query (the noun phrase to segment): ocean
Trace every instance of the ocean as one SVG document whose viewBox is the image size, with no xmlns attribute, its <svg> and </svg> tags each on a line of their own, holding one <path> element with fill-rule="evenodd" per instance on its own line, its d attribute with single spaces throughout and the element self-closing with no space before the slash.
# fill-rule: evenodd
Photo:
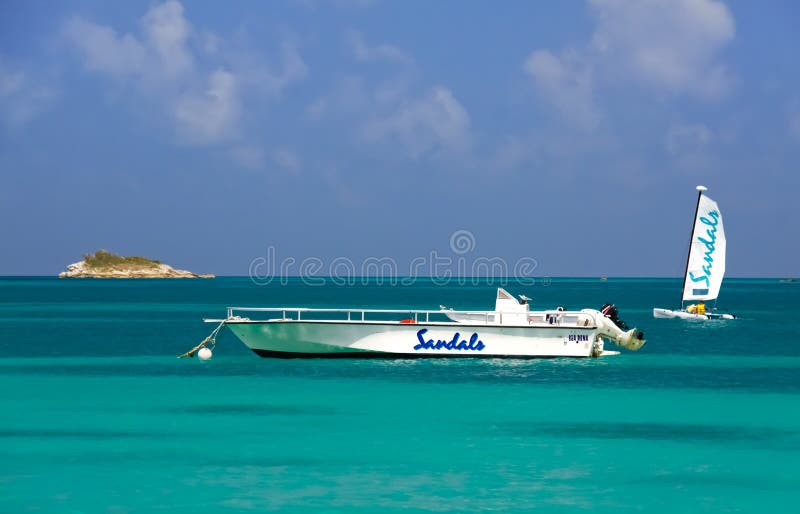
<svg viewBox="0 0 800 514">
<path fill-rule="evenodd" d="M 174 358 L 201 341 L 213 328 L 202 317 L 224 317 L 226 305 L 294 305 L 328 307 L 492 309 L 497 283 L 437 285 L 424 279 L 403 287 L 370 282 L 349 286 L 303 284 L 299 279 L 259 286 L 244 277 L 201 280 L 70 280 L 0 277 L 0 512 L 91 513 L 190 512 L 194 514 L 262 511 L 296 513 L 493 512 L 800 512 L 800 284 L 766 280 L 729 279 L 723 286 L 720 307 L 739 316 L 738 320 L 703 322 L 653 319 L 652 307 L 675 307 L 681 286 L 679 279 L 558 279 L 533 285 L 505 284 L 506 289 L 533 297 L 534 307 L 596 307 L 614 301 L 624 321 L 645 331 L 648 342 L 642 351 L 597 359 L 287 360 L 260 359 L 225 330 L 210 361 Z"/>
</svg>

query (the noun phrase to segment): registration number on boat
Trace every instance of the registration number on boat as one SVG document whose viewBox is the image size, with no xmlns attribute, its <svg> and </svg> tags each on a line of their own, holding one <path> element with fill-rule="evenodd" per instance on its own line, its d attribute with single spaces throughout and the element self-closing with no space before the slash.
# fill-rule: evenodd
<svg viewBox="0 0 800 514">
<path fill-rule="evenodd" d="M 569 334 L 568 337 L 568 341 L 573 342 L 588 342 L 589 338 L 590 337 L 586 334 Z"/>
</svg>

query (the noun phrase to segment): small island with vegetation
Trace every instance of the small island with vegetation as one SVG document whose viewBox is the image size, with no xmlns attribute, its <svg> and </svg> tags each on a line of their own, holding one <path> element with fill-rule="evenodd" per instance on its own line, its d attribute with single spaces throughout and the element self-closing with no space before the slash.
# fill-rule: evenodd
<svg viewBox="0 0 800 514">
<path fill-rule="evenodd" d="M 170 266 L 159 261 L 139 256 L 122 256 L 103 250 L 99 250 L 93 254 L 88 254 L 84 256 L 83 260 L 69 265 L 66 271 L 59 274 L 59 278 L 213 278 L 215 275 L 199 275 L 188 271 L 175 269 Z"/>
</svg>

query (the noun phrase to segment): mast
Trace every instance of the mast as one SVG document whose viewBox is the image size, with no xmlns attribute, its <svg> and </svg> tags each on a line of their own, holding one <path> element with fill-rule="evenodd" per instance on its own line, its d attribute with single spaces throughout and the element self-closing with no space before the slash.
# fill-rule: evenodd
<svg viewBox="0 0 800 514">
<path fill-rule="evenodd" d="M 700 201 L 703 194 L 707 189 L 705 186 L 699 185 L 696 188 L 698 195 L 694 218 L 690 234 L 690 238 L 687 255 L 685 271 L 684 272 L 684 278 L 683 285 L 681 289 L 681 298 L 680 303 L 682 309 L 683 307 L 683 294 L 685 290 L 686 282 L 688 274 L 688 269 L 690 261 L 693 236 L 695 230 Z"/>
</svg>

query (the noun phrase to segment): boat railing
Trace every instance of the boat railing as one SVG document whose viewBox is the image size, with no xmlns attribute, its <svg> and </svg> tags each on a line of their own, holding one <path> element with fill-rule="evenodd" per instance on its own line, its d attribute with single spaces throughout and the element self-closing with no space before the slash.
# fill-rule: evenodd
<svg viewBox="0 0 800 514">
<path fill-rule="evenodd" d="M 462 318 L 462 322 L 476 322 L 491 325 L 548 325 L 593 327 L 597 325 L 594 313 L 583 311 L 550 310 L 514 312 L 504 311 L 422 310 L 402 309 L 368 309 L 334 308 L 278 307 L 227 307 L 228 319 L 252 319 L 244 313 L 274 313 L 261 321 L 271 320 L 290 321 L 345 321 L 353 323 L 384 322 L 411 323 L 451 323 L 455 322 L 450 315 Z"/>
</svg>

